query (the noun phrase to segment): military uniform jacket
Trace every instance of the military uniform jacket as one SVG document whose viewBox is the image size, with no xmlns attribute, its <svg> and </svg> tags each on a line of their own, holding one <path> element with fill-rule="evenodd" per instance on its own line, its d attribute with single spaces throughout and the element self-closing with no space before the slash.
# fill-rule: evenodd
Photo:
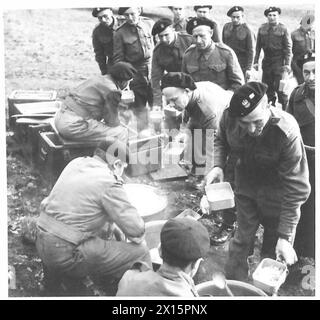
<svg viewBox="0 0 320 320">
<path fill-rule="evenodd" d="M 299 124 L 301 133 L 304 143 L 309 146 L 315 146 L 315 103 L 314 99 L 310 98 L 308 94 L 308 91 L 304 83 L 293 90 L 290 97 L 288 106 L 286 111 L 293 115 Z"/>
<path fill-rule="evenodd" d="M 254 55 L 254 46 L 255 38 L 254 34 L 251 30 L 246 23 L 244 23 L 238 26 L 234 26 L 231 22 L 224 25 L 222 35 L 222 41 L 227 45 L 233 49 L 237 56 L 241 67 L 243 71 L 250 70 L 252 66 Z"/>
<path fill-rule="evenodd" d="M 191 75 L 194 81 L 210 81 L 218 85 L 227 90 L 235 90 L 245 83 L 242 71 L 237 58 L 233 50 L 229 47 L 222 43 L 212 43 L 210 47 L 205 50 L 200 50 L 194 45 L 190 46 L 186 51 L 183 58 L 182 67 L 182 72 L 184 72 Z"/>
<path fill-rule="evenodd" d="M 53 218 L 70 226 L 81 232 L 88 234 L 96 235 L 107 222 L 114 223 L 129 237 L 133 238 L 142 236 L 144 233 L 144 224 L 143 220 L 135 208 L 132 206 L 124 189 L 122 180 L 113 175 L 108 166 L 109 165 L 97 156 L 92 157 L 80 157 L 73 160 L 65 167 L 48 197 L 43 200 L 41 204 L 40 209 Z"/>
<path fill-rule="evenodd" d="M 193 298 L 199 296 L 196 290 L 193 279 L 187 274 L 182 271 L 172 267 L 162 265 L 157 272 L 155 272 L 145 265 L 141 263 L 136 263 L 133 268 L 125 273 L 119 283 L 116 296 L 173 296 Z"/>
<path fill-rule="evenodd" d="M 260 54 L 262 48 L 264 51 L 264 61 L 269 62 L 273 62 L 278 63 L 280 67 L 284 65 L 291 65 L 292 49 L 292 43 L 291 38 L 286 27 L 282 23 L 278 23 L 277 25 L 273 26 L 268 23 L 264 23 L 258 30 L 256 48 L 256 53 L 254 63 L 258 63 Z"/>
<path fill-rule="evenodd" d="M 295 60 L 299 60 L 303 59 L 304 55 L 309 52 L 313 52 L 311 51 L 314 50 L 315 46 L 315 40 L 311 33 L 312 32 L 307 32 L 300 27 L 296 30 L 291 33 L 293 59 Z"/>
<path fill-rule="evenodd" d="M 192 36 L 188 34 L 184 33 L 176 33 L 176 37 L 172 44 L 158 43 L 153 52 L 152 62 L 151 77 L 153 89 L 154 97 L 154 104 L 161 106 L 161 96 L 160 81 L 165 72 L 177 72 L 181 71 L 182 59 L 183 55 L 186 50 L 192 43 Z"/>
<path fill-rule="evenodd" d="M 95 54 L 95 58 L 103 75 L 107 73 L 108 67 L 112 65 L 113 55 L 113 33 L 117 26 L 116 21 L 113 17 L 113 22 L 111 26 L 103 25 L 105 24 L 99 23 L 94 29 L 92 35 L 92 42 Z"/>
<path fill-rule="evenodd" d="M 260 188 L 264 188 L 267 192 L 276 188 L 279 188 L 281 202 L 279 210 L 279 218 L 278 233 L 292 237 L 300 217 L 297 209 L 305 202 L 310 193 L 309 174 L 305 151 L 298 124 L 295 119 L 291 115 L 284 111 L 272 107 L 271 116 L 261 136 L 255 138 L 248 135 L 245 129 L 240 126 L 236 118 L 230 117 L 228 111 L 225 110 L 220 122 L 219 129 L 214 142 L 214 166 L 224 168 L 226 161 L 228 155 L 236 155 L 239 159 L 236 166 L 236 193 L 246 195 L 245 190 L 249 184 L 252 192 L 256 192 Z M 237 168 L 239 172 L 237 175 Z"/>
<path fill-rule="evenodd" d="M 151 19 L 140 17 L 140 22 L 136 25 L 132 25 L 126 22 L 119 27 L 114 34 L 114 63 L 123 61 L 131 63 L 134 67 L 138 68 L 143 66 L 150 65 L 153 48 L 153 41 L 151 32 L 152 30 L 153 22 Z"/>
</svg>

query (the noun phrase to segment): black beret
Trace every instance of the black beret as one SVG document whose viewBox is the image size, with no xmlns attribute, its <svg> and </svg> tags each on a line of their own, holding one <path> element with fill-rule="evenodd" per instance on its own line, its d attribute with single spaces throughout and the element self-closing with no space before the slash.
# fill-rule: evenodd
<svg viewBox="0 0 320 320">
<path fill-rule="evenodd" d="M 129 157 L 129 152 L 126 144 L 123 142 L 113 137 L 107 137 L 99 143 L 96 148 L 101 150 L 105 152 L 105 160 L 111 165 L 118 159 L 128 163 Z"/>
<path fill-rule="evenodd" d="M 235 6 L 231 8 L 230 8 L 227 13 L 227 17 L 228 15 L 229 17 L 235 12 L 240 11 L 244 12 L 244 9 L 240 6 Z"/>
<path fill-rule="evenodd" d="M 309 52 L 303 56 L 302 65 L 306 63 L 311 61 L 315 61 L 315 53 L 313 52 Z"/>
<path fill-rule="evenodd" d="M 118 12 L 119 15 L 123 15 L 130 7 L 119 7 Z"/>
<path fill-rule="evenodd" d="M 113 9 L 109 7 L 96 7 L 98 8 L 94 8 L 92 12 L 93 17 L 97 17 L 100 12 L 108 9 L 111 10 Z"/>
<path fill-rule="evenodd" d="M 191 18 L 187 23 L 186 28 L 187 33 L 192 34 L 192 32 L 194 28 L 202 25 L 207 26 L 208 26 L 212 29 L 214 29 L 215 25 L 213 21 L 204 17 L 199 18 L 197 17 L 193 17 L 195 18 Z"/>
<path fill-rule="evenodd" d="M 269 13 L 277 11 L 280 15 L 281 13 L 281 9 L 278 7 L 270 7 L 264 11 L 264 15 L 267 17 Z"/>
<path fill-rule="evenodd" d="M 209 8 L 210 11 L 212 8 L 212 6 L 210 5 L 205 5 L 203 6 L 194 6 L 194 11 L 196 11 L 201 8 Z"/>
<path fill-rule="evenodd" d="M 161 90 L 162 90 L 167 87 L 187 88 L 191 90 L 195 90 L 196 86 L 193 79 L 192 79 L 190 75 L 180 72 L 169 72 L 162 77 L 161 82 Z"/>
<path fill-rule="evenodd" d="M 201 223 L 194 219 L 186 217 L 187 218 L 177 218 L 169 219 L 164 225 L 161 231 L 160 236 L 161 246 L 162 250 L 179 259 L 186 261 L 194 261 L 205 256 L 208 252 L 210 248 L 210 238 L 207 230 Z"/>
<path fill-rule="evenodd" d="M 137 71 L 130 63 L 124 62 L 117 62 L 119 63 L 115 63 L 112 67 L 111 66 L 109 72 L 112 77 L 116 80 L 122 81 L 126 81 L 132 79 L 136 73 Z"/>
<path fill-rule="evenodd" d="M 253 81 L 247 83 L 236 90 L 232 96 L 228 110 L 230 116 L 235 117 L 243 117 L 247 115 L 253 111 L 257 106 L 266 93 L 268 86 L 261 82 L 257 82 Z"/>
<path fill-rule="evenodd" d="M 166 29 L 169 26 L 173 24 L 173 21 L 171 19 L 165 18 L 161 18 L 161 19 L 157 21 L 154 25 L 152 29 L 152 35 L 155 36 L 155 35 L 160 33 Z"/>
</svg>

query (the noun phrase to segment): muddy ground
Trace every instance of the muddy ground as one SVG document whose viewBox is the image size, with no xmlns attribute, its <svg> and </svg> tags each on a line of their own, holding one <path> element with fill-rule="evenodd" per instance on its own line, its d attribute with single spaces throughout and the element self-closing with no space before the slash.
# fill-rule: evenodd
<svg viewBox="0 0 320 320">
<path fill-rule="evenodd" d="M 22 89 L 28 89 L 57 90 L 59 98 L 63 98 L 70 88 L 100 71 L 95 61 L 91 44 L 91 33 L 97 21 L 92 18 L 90 10 L 78 9 L 52 9 L 50 10 L 27 10 L 9 11 L 4 13 L 5 96 L 8 97 L 13 90 Z M 14 266 L 16 273 L 16 289 L 9 290 L 9 296 L 22 297 L 36 297 L 43 296 L 42 286 L 43 274 L 41 262 L 36 253 L 34 246 L 21 242 L 20 231 L 20 221 L 25 216 L 37 216 L 40 202 L 50 191 L 48 184 L 42 177 L 38 169 L 31 166 L 22 156 L 17 149 L 11 133 L 7 129 L 7 190 L 8 212 L 8 259 L 9 265 Z M 178 181 L 165 184 L 154 184 L 165 191 L 169 198 L 170 215 L 174 216 L 186 208 L 197 208 L 201 194 L 193 186 L 183 181 Z M 290 296 L 299 295 L 306 296 L 314 295 L 314 290 L 309 290 L 312 286 L 303 287 L 301 279 L 295 278 L 289 283 L 284 285 L 279 291 L 279 295 Z M 287 8 L 287 16 L 283 19 L 291 30 L 297 26 L 302 13 L 306 12 L 307 8 L 294 9 Z M 264 20 L 262 7 L 251 7 L 248 16 L 255 31 Z M 228 21 L 225 13 L 228 7 L 222 6 L 215 9 L 215 17 L 221 25 Z M 211 248 L 212 256 L 218 251 L 221 261 L 224 261 L 225 248 Z M 301 269 L 304 264 L 314 266 L 314 261 L 304 257 L 296 268 Z M 210 270 L 211 264 L 208 259 L 202 268 Z M 208 281 L 211 275 L 197 279 L 197 282 Z M 163 9 L 162 13 L 167 15 L 168 11 Z M 154 7 L 148 12 L 155 12 Z M 153 184 L 148 180 L 142 181 Z"/>
</svg>

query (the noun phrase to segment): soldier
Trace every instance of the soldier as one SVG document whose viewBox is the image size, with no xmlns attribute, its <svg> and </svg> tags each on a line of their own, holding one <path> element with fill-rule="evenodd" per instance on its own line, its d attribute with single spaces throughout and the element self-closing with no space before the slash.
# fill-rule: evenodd
<svg viewBox="0 0 320 320">
<path fill-rule="evenodd" d="M 150 81 L 151 65 L 151 60 L 153 48 L 153 41 L 151 32 L 153 24 L 152 20 L 147 18 L 141 17 L 142 9 L 141 7 L 120 7 L 118 13 L 120 15 L 124 15 L 127 21 L 121 25 L 114 34 L 114 63 L 122 61 L 131 63 L 138 71 L 136 75 L 130 84 L 130 87 L 134 93 L 135 97 L 135 101 L 133 106 L 133 110 L 137 118 L 138 126 L 138 131 L 145 129 L 148 125 L 148 115 L 146 106 L 147 102 L 152 106 L 152 90 Z"/>
<path fill-rule="evenodd" d="M 174 31 L 172 19 L 163 18 L 156 22 L 153 27 L 152 32 L 152 36 L 158 35 L 160 42 L 156 46 L 153 52 L 152 63 L 152 68 L 151 75 L 154 99 L 154 104 L 162 107 L 162 99 L 160 85 L 160 81 L 165 72 L 176 72 L 181 71 L 182 58 L 185 51 L 192 43 L 192 36 L 186 33 L 179 33 Z"/>
<path fill-rule="evenodd" d="M 100 22 L 94 29 L 92 35 L 92 42 L 95 54 L 95 58 L 99 66 L 102 75 L 107 74 L 108 70 L 112 64 L 113 60 L 113 35 L 114 31 L 117 27 L 117 22 L 113 15 L 112 8 L 94 8 L 92 12 L 93 17 L 97 17 Z"/>
<path fill-rule="evenodd" d="M 228 156 L 234 153 L 239 157 L 235 170 L 235 195 L 238 227 L 229 245 L 229 255 L 225 269 L 227 278 L 243 281 L 247 280 L 248 274 L 247 258 L 254 243 L 256 232 L 261 223 L 264 227 L 264 239 L 260 255 L 281 259 L 288 265 L 292 265 L 298 260 L 293 246 L 294 236 L 300 216 L 300 207 L 308 198 L 310 191 L 308 167 L 305 150 L 297 122 L 291 115 L 268 104 L 267 91 L 267 85 L 260 82 L 249 82 L 237 90 L 231 99 L 229 108 L 225 110 L 220 121 L 218 132 L 214 144 L 214 166 L 206 178 L 207 184 L 223 181 L 224 177 L 223 170 Z M 204 196 L 202 207 L 208 207 Z"/>
<path fill-rule="evenodd" d="M 292 45 L 292 50 L 293 56 L 291 65 L 293 73 L 297 80 L 299 85 L 304 82 L 304 77 L 302 73 L 302 62 L 306 54 L 310 53 L 315 51 L 315 38 L 313 26 L 314 22 L 314 15 L 307 15 L 302 18 L 299 28 L 291 33 Z"/>
<path fill-rule="evenodd" d="M 291 55 L 292 42 L 286 26 L 279 22 L 279 17 L 281 13 L 281 9 L 277 7 L 270 7 L 263 12 L 269 21 L 261 26 L 258 31 L 256 47 L 256 53 L 254 61 L 254 66 L 257 70 L 261 49 L 263 49 L 264 53 L 264 58 L 262 62 L 262 71 L 263 69 L 262 81 L 268 85 L 267 97 L 274 107 L 277 99 L 276 92 L 278 96 L 278 101 L 284 110 L 288 101 L 287 95 L 279 90 L 279 84 L 284 74 L 290 72 Z"/>
<path fill-rule="evenodd" d="M 192 34 L 195 44 L 187 49 L 184 55 L 182 63 L 182 72 L 190 74 L 195 81 L 210 81 L 217 84 L 226 90 L 230 90 L 234 91 L 244 83 L 244 79 L 242 71 L 237 58 L 233 50 L 224 44 L 213 42 L 211 38 L 214 26 L 212 21 L 206 18 L 192 18 L 187 25 L 187 33 Z"/>
<path fill-rule="evenodd" d="M 175 31 L 180 32 L 185 32 L 186 30 L 187 19 L 184 16 L 184 8 L 180 7 L 177 7 L 169 6 L 169 9 L 172 11 L 173 15 L 173 27 Z"/>
<path fill-rule="evenodd" d="M 222 37 L 222 41 L 227 45 L 232 48 L 237 56 L 240 65 L 244 75 L 247 80 L 250 75 L 250 71 L 252 67 L 254 55 L 254 47 L 255 37 L 252 31 L 244 21 L 244 9 L 239 6 L 234 6 L 228 10 L 227 15 L 231 18 L 232 22 L 226 23 L 223 28 Z"/>
<path fill-rule="evenodd" d="M 309 178 L 311 186 L 311 193 L 306 203 L 301 208 L 301 217 L 297 229 L 294 246 L 299 256 L 310 257 L 315 257 L 315 56 L 307 53 L 302 63 L 304 83 L 295 88 L 291 94 L 289 101 L 288 107 L 286 111 L 293 115 L 296 119 L 299 125 L 304 144 L 306 145 L 306 151 L 310 175 Z"/>
<path fill-rule="evenodd" d="M 210 18 L 210 12 L 212 8 L 212 6 L 210 5 L 206 5 L 202 6 L 194 6 L 194 10 L 196 13 L 197 18 L 206 18 L 212 21 L 213 22 L 212 27 L 212 32 L 213 30 L 212 36 L 212 40 L 215 42 L 221 42 L 221 34 L 220 29 L 218 25 L 214 20 Z"/>
</svg>

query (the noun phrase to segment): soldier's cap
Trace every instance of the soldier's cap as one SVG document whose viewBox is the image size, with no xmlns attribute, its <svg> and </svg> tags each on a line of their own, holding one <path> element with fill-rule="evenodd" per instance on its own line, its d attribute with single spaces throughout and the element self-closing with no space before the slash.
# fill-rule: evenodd
<svg viewBox="0 0 320 320">
<path fill-rule="evenodd" d="M 92 16 L 94 17 L 98 17 L 98 14 L 103 11 L 106 10 L 111 10 L 112 12 L 112 8 L 108 7 L 96 7 L 98 8 L 94 8 L 92 11 Z"/>
<path fill-rule="evenodd" d="M 243 7 L 239 6 L 234 6 L 228 10 L 227 15 L 227 16 L 231 17 L 231 15 L 235 12 L 240 11 L 244 12 L 244 11 Z"/>
<path fill-rule="evenodd" d="M 269 13 L 274 12 L 279 12 L 277 13 L 281 14 L 281 9 L 278 7 L 270 7 L 268 8 L 264 11 L 264 15 L 267 17 Z"/>
<path fill-rule="evenodd" d="M 204 17 L 199 18 L 197 17 L 193 17 L 195 18 L 191 18 L 187 23 L 186 28 L 187 33 L 188 33 L 191 35 L 194 28 L 204 25 L 204 26 L 208 26 L 212 29 L 214 29 L 215 25 L 213 21 Z"/>
<path fill-rule="evenodd" d="M 308 62 L 313 61 L 315 61 L 315 54 L 314 52 L 310 52 L 306 54 L 303 57 L 302 65 L 303 65 Z"/>
<path fill-rule="evenodd" d="M 205 256 L 208 252 L 210 247 L 210 238 L 207 230 L 201 223 L 194 219 L 186 217 L 187 218 L 173 218 L 168 220 L 163 227 L 160 234 L 160 238 L 162 250 L 167 252 L 172 256 L 187 261 L 194 261 Z"/>
<path fill-rule="evenodd" d="M 117 62 L 111 67 L 110 68 L 109 72 L 113 79 L 120 81 L 127 81 L 133 78 L 137 71 L 130 63 L 124 62 Z"/>
<path fill-rule="evenodd" d="M 191 90 L 195 90 L 196 89 L 196 85 L 194 81 L 191 77 L 190 75 L 180 72 L 169 72 L 162 77 L 160 84 L 161 90 L 162 90 L 167 87 L 172 87 L 183 88 L 183 89 L 187 88 Z"/>
<path fill-rule="evenodd" d="M 253 111 L 258 105 L 266 93 L 268 86 L 261 82 L 252 81 L 243 85 L 235 91 L 230 101 L 230 104 L 228 110 L 230 116 L 235 117 L 243 117 L 247 115 Z"/>
<path fill-rule="evenodd" d="M 96 149 L 99 149 L 105 152 L 105 159 L 108 164 L 112 165 L 115 161 L 119 159 L 124 162 L 128 163 L 129 161 L 129 151 L 127 145 L 123 142 L 113 137 L 106 137 L 106 139 L 101 141 L 97 146 Z"/>
<path fill-rule="evenodd" d="M 118 15 L 124 15 L 127 10 L 131 8 L 132 7 L 119 7 L 118 11 Z M 142 7 L 140 7 L 141 13 L 142 13 L 143 9 L 142 11 Z"/>
<path fill-rule="evenodd" d="M 202 6 L 194 6 L 194 11 L 197 11 L 198 9 L 205 8 L 209 8 L 210 11 L 212 9 L 212 5 L 204 5 Z"/>
<path fill-rule="evenodd" d="M 302 27 L 304 27 L 306 29 L 313 25 L 313 24 L 315 20 L 315 16 L 311 14 L 306 14 L 308 15 L 303 16 L 300 23 Z"/>
<path fill-rule="evenodd" d="M 161 18 L 161 19 L 157 21 L 154 25 L 152 29 L 152 35 L 154 36 L 160 33 L 166 29 L 169 26 L 173 24 L 173 21 L 171 19 L 165 18 Z"/>
</svg>

